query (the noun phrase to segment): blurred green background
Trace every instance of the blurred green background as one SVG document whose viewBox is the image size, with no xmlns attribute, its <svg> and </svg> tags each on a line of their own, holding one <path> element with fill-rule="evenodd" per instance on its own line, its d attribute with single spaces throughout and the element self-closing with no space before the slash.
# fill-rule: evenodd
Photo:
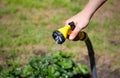
<svg viewBox="0 0 120 78">
<path fill-rule="evenodd" d="M 38 55 L 45 52 L 50 52 L 56 50 L 60 51 L 59 50 L 71 53 L 75 61 L 86 60 L 87 54 L 86 46 L 85 46 L 84 42 L 74 42 L 67 40 L 66 41 L 63 45 L 56 45 L 52 37 L 52 34 L 53 30 L 57 29 L 64 26 L 64 22 L 71 17 L 80 11 L 81 11 L 85 4 L 86 4 L 87 0 L 0 0 L 0 66 L 4 66 L 6 65 L 6 61 L 10 61 L 21 64 L 25 64 L 30 56 L 37 55 Z M 119 58 L 120 52 L 120 9 L 119 0 L 108 0 L 94 15 L 88 26 L 85 30 L 88 34 L 93 44 L 94 49 L 96 53 L 96 60 L 99 74 L 102 70 L 100 69 L 105 66 L 109 68 L 110 65 L 110 71 L 114 71 L 118 69 L 120 70 L 120 60 L 119 62 L 120 56 Z"/>
</svg>

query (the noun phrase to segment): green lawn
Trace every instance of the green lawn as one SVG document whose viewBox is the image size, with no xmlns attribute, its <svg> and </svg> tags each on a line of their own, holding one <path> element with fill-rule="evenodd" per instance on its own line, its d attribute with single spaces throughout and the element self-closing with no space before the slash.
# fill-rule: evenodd
<svg viewBox="0 0 120 78">
<path fill-rule="evenodd" d="M 1 65 L 5 64 L 5 61 L 8 61 L 8 58 L 12 59 L 16 59 L 13 61 L 20 61 L 21 63 L 25 63 L 28 57 L 34 55 L 35 52 L 49 52 L 55 50 L 64 50 L 65 52 L 69 52 L 73 54 L 75 58 L 76 58 L 78 54 L 82 56 L 81 52 L 85 51 L 86 53 L 86 47 L 84 43 L 82 42 L 75 42 L 69 41 L 67 40 L 64 44 L 60 46 L 55 44 L 54 39 L 53 41 L 52 34 L 53 30 L 54 30 L 63 26 L 64 26 L 64 22 L 73 15 L 74 15 L 81 10 L 86 2 L 85 0 L 0 0 L 0 57 L 1 55 L 0 64 Z M 120 54 L 120 48 L 119 50 L 120 44 L 120 34 L 119 36 L 120 30 L 120 12 L 117 8 L 115 9 L 114 7 L 115 1 L 110 0 L 97 12 L 101 12 L 95 15 L 88 26 L 85 30 L 88 34 L 93 44 L 93 46 L 95 50 L 98 55 L 105 52 L 111 55 L 112 54 L 119 58 L 120 57 L 116 56 Z M 114 60 L 114 62 L 113 62 L 116 66 L 120 67 L 120 63 L 118 63 L 118 60 Z M 102 11 L 106 9 L 106 12 Z"/>
</svg>

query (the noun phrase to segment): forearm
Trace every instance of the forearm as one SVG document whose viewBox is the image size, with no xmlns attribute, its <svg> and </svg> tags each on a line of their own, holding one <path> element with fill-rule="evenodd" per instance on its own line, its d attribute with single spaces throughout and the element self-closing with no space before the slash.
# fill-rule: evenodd
<svg viewBox="0 0 120 78">
<path fill-rule="evenodd" d="M 84 14 L 85 14 L 86 17 L 91 18 L 92 16 L 101 5 L 106 1 L 108 0 L 89 0 L 87 4 L 85 6 L 81 12 Z"/>
</svg>

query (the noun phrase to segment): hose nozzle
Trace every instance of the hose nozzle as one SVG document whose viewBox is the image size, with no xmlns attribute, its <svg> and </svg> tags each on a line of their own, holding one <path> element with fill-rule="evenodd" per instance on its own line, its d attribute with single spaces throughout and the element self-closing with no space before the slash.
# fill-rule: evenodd
<svg viewBox="0 0 120 78">
<path fill-rule="evenodd" d="M 71 33 L 73 29 L 74 30 L 75 27 L 74 22 L 70 22 L 69 24 L 63 27 L 58 29 L 58 30 L 53 31 L 53 35 L 52 33 L 53 38 L 57 44 L 61 44 L 64 43 L 64 42 Z M 79 32 L 78 36 L 79 38 L 79 40 L 85 40 L 87 38 L 87 34 L 84 32 Z"/>
</svg>

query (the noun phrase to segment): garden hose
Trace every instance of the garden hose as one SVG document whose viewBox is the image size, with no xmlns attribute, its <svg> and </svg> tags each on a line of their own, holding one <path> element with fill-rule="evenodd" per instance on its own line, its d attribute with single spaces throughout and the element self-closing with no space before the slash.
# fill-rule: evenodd
<svg viewBox="0 0 120 78">
<path fill-rule="evenodd" d="M 96 65 L 95 61 L 94 52 L 91 41 L 90 40 L 87 34 L 88 33 L 86 33 L 82 31 L 83 32 L 81 32 L 78 34 L 79 40 L 84 41 L 85 41 L 88 51 L 89 58 L 90 60 L 91 74 L 92 78 L 97 78 Z M 72 29 L 73 31 L 75 27 L 74 22 L 70 22 L 69 24 L 59 29 L 54 31 L 52 35 L 53 37 L 53 38 L 57 44 L 61 44 L 65 41 L 72 31 Z"/>
<path fill-rule="evenodd" d="M 88 53 L 90 61 L 91 72 L 92 78 L 97 78 L 96 63 L 95 62 L 94 51 L 92 45 L 92 44 L 89 38 L 88 37 L 85 41 L 88 51 Z"/>
</svg>

